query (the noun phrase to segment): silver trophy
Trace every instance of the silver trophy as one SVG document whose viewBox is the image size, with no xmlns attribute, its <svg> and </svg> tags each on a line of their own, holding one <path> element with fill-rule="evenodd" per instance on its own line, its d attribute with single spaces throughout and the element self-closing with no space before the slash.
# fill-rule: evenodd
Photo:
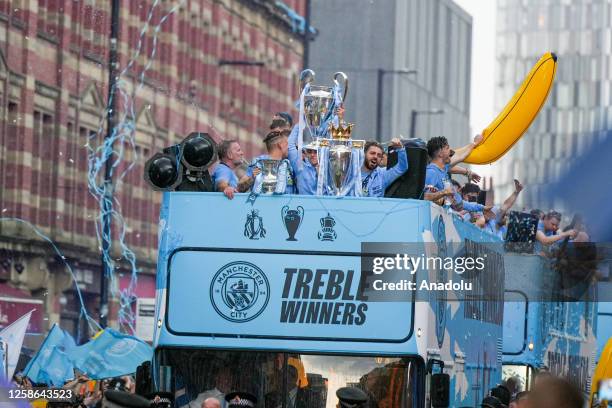
<svg viewBox="0 0 612 408">
<path fill-rule="evenodd" d="M 335 73 L 333 77 L 334 87 L 329 87 L 313 85 L 315 74 L 312 70 L 304 70 L 300 76 L 300 93 L 310 83 L 309 89 L 304 95 L 304 115 L 306 124 L 312 138 L 316 140 L 319 147 L 319 159 L 328 164 L 323 166 L 323 177 L 319 177 L 317 190 L 322 194 L 332 194 L 338 196 L 349 194 L 356 178 L 360 178 L 359 172 L 351 171 L 352 160 L 360 156 L 356 152 L 363 148 L 364 141 L 350 139 L 353 125 L 344 123 L 342 106 L 348 91 L 348 79 L 345 73 L 339 72 Z"/>
<path fill-rule="evenodd" d="M 300 74 L 300 94 L 308 83 L 310 85 L 309 90 L 304 96 L 304 107 L 305 119 L 311 138 L 326 137 L 328 132 L 326 123 L 332 119 L 333 113 L 331 110 L 334 106 L 334 89 L 331 87 L 317 85 L 313 85 L 315 74 L 313 70 L 307 69 Z M 348 91 L 348 80 L 347 75 L 342 72 L 338 72 L 334 74 L 333 80 L 339 92 L 339 98 L 341 104 L 343 102 Z"/>
<path fill-rule="evenodd" d="M 313 139 L 324 136 L 326 129 L 321 126 L 330 115 L 330 109 L 333 104 L 333 91 L 331 87 L 316 85 L 312 84 L 315 78 L 315 72 L 309 69 L 302 71 L 300 77 L 300 94 L 308 83 L 310 85 L 309 89 L 304 96 L 304 108 L 305 120 L 310 137 Z"/>
<path fill-rule="evenodd" d="M 262 159 L 258 161 L 261 163 L 262 171 L 262 185 L 261 194 L 273 194 L 276 190 L 277 183 L 278 179 L 278 173 L 279 167 L 281 160 L 266 159 Z"/>
<path fill-rule="evenodd" d="M 346 179 L 351 161 L 352 149 L 349 141 L 332 140 L 330 144 L 329 155 L 329 169 L 331 173 L 331 178 L 333 182 L 332 188 L 335 196 L 341 195 L 342 188 L 346 183 Z"/>
<path fill-rule="evenodd" d="M 339 126 L 331 124 L 329 131 L 331 137 L 329 155 L 329 165 L 333 182 L 332 188 L 336 196 L 341 195 L 343 186 L 346 185 L 346 180 L 352 156 L 352 142 L 351 138 L 352 124 L 347 125 L 344 121 L 343 117 L 339 117 Z M 336 72 L 333 79 L 337 90 L 340 94 L 339 97 L 342 104 L 345 100 L 348 90 L 348 77 L 342 72 Z"/>
</svg>

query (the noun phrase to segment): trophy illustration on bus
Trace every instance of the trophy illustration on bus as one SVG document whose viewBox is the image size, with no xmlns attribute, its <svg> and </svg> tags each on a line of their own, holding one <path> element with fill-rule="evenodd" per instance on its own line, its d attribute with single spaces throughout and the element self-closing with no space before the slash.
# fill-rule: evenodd
<svg viewBox="0 0 612 408">
<path fill-rule="evenodd" d="M 298 206 L 295 210 L 289 209 L 289 205 L 285 205 L 281 210 L 282 219 L 287 231 L 290 236 L 285 240 L 290 241 L 298 241 L 295 237 L 298 229 L 301 224 L 304 217 L 304 209 L 302 206 Z"/>
<path fill-rule="evenodd" d="M 353 140 L 351 136 L 354 124 L 344 122 L 344 114 L 339 111 L 342 107 L 348 91 L 348 78 L 344 72 L 336 72 L 333 77 L 334 86 L 330 87 L 314 85 L 315 72 L 309 69 L 302 72 L 300 76 L 300 89 L 301 95 L 300 112 L 306 125 L 311 141 L 316 141 L 318 146 L 319 170 L 317 185 L 317 195 L 351 196 L 361 195 L 361 167 L 364 157 L 363 147 L 365 140 Z"/>
</svg>

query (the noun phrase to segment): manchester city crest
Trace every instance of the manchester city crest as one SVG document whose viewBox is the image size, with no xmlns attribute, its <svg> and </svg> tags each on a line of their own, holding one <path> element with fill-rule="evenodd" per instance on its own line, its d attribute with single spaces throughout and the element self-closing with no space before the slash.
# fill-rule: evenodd
<svg viewBox="0 0 612 408">
<path fill-rule="evenodd" d="M 447 302 L 446 298 L 447 294 L 443 292 L 441 294 L 437 294 L 438 298 L 436 304 L 436 335 L 438 342 L 438 346 L 442 348 L 445 332 L 447 315 L 446 317 Z M 437 220 L 436 237 L 435 237 L 438 248 L 438 255 L 441 259 L 445 259 L 447 257 L 448 251 L 446 240 L 446 235 L 444 219 L 442 215 L 440 215 Z M 437 270 L 437 282 L 445 282 L 447 278 L 447 271 L 443 267 Z"/>
<path fill-rule="evenodd" d="M 251 263 L 238 261 L 226 265 L 219 269 L 213 278 L 210 289 L 211 303 L 218 314 L 226 320 L 239 323 L 252 320 L 261 314 L 269 302 L 269 281 L 261 269 Z"/>
</svg>

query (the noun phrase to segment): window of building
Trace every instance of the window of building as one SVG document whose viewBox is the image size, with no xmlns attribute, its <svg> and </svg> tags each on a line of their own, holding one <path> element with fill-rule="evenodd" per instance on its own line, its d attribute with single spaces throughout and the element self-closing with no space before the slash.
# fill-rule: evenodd
<svg viewBox="0 0 612 408">
<path fill-rule="evenodd" d="M 62 2 L 59 2 L 51 0 L 38 0 L 38 31 L 55 39 L 58 36 L 61 25 L 61 21 L 60 17 L 63 12 L 63 7 Z"/>
<path fill-rule="evenodd" d="M 20 184 L 19 178 L 23 176 L 18 172 L 16 172 L 16 166 L 12 165 L 15 163 L 15 154 L 11 154 L 11 150 L 16 149 L 18 143 L 20 120 L 18 109 L 18 104 L 13 102 L 8 102 L 7 131 L 5 142 L 5 146 L 14 146 L 4 157 L 4 161 L 7 165 L 2 169 L 6 173 L 2 175 L 7 188 L 10 187 L 3 190 L 2 199 L 2 208 L 11 208 L 17 205 L 14 187 Z"/>
<path fill-rule="evenodd" d="M 51 216 L 54 199 L 53 195 L 53 183 L 56 181 L 54 177 L 54 168 L 56 165 L 55 154 L 57 138 L 55 132 L 55 125 L 52 114 L 40 111 L 34 111 L 33 117 L 34 121 L 33 126 L 32 165 L 31 164 L 32 176 L 32 181 L 30 192 L 33 202 L 31 207 L 36 209 L 35 221 L 39 226 L 48 227 L 52 224 Z"/>
<path fill-rule="evenodd" d="M 11 16 L 11 20 L 19 26 L 23 27 L 25 16 L 24 9 L 25 5 L 23 0 L 5 0 L 0 3 L 1 11 L 7 15 Z"/>
<path fill-rule="evenodd" d="M 89 187 L 86 180 L 81 177 L 73 179 L 74 191 L 74 196 L 76 204 L 74 215 L 77 227 L 77 233 L 91 237 L 95 237 L 96 233 L 94 221 L 95 215 L 97 210 L 95 200 L 89 191 Z M 89 142 L 95 149 L 97 131 L 84 126 L 80 126 L 78 140 L 76 144 L 77 168 L 83 171 L 87 175 L 88 163 L 88 151 L 85 145 Z"/>
<path fill-rule="evenodd" d="M 450 28 L 443 24 L 438 24 L 438 32 L 437 36 L 438 40 L 437 49 L 438 55 L 435 69 L 436 69 L 435 78 L 436 76 L 436 95 L 442 99 L 446 99 L 447 85 L 446 71 L 448 67 L 448 59 L 447 30 Z M 439 10 L 439 21 L 447 21 L 448 8 L 440 3 Z"/>
<path fill-rule="evenodd" d="M 82 46 L 83 52 L 85 56 L 91 57 L 97 60 L 103 57 L 107 41 L 107 35 L 109 31 L 109 22 L 110 2 L 102 0 L 93 0 L 84 4 L 81 9 L 82 14 L 81 19 L 82 24 L 81 28 Z"/>
</svg>

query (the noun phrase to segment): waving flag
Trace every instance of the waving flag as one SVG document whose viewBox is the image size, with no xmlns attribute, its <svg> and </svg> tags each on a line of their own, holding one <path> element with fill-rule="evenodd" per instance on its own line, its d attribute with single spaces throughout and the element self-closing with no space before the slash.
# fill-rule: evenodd
<svg viewBox="0 0 612 408">
<path fill-rule="evenodd" d="M 86 374 L 90 379 L 101 379 L 131 374 L 136 372 L 137 367 L 145 361 L 150 361 L 153 355 L 153 351 L 151 346 L 145 342 L 133 336 L 126 335 L 109 328 L 107 328 L 86 344 L 77 347 L 70 355 L 75 367 Z"/>
<path fill-rule="evenodd" d="M 55 346 L 51 351 L 51 353 L 47 360 L 46 365 L 40 369 L 40 382 L 58 387 L 61 387 L 65 382 L 74 378 L 74 370 L 73 365 L 66 353 Z"/>
<path fill-rule="evenodd" d="M 73 366 L 68 355 L 76 348 L 73 338 L 56 324 L 54 324 L 37 353 L 29 362 L 24 370 L 24 375 L 34 382 L 39 383 L 51 384 L 55 386 L 60 386 L 70 379 L 74 378 Z"/>
<path fill-rule="evenodd" d="M 2 378 L 7 375 L 6 374 L 6 363 L 5 344 L 0 339 L 0 378 Z"/>
<path fill-rule="evenodd" d="M 12 378 L 18 361 L 26 331 L 33 311 L 32 310 L 5 328 L 0 333 L 0 339 L 7 345 L 7 365 L 6 370 L 8 379 Z"/>
</svg>

